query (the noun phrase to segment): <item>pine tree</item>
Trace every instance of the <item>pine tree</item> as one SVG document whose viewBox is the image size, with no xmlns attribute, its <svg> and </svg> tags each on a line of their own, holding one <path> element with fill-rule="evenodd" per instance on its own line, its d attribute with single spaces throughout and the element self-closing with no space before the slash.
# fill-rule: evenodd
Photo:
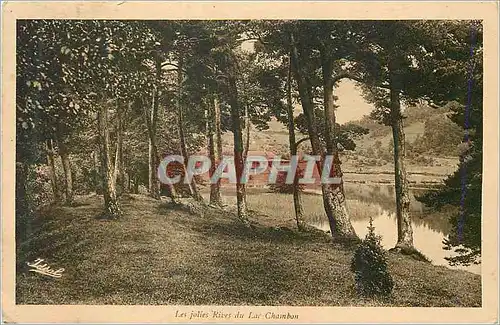
<svg viewBox="0 0 500 325">
<path fill-rule="evenodd" d="M 392 277 L 389 272 L 387 262 L 387 258 L 384 250 L 381 245 L 381 237 L 375 234 L 375 228 L 373 225 L 373 219 L 370 217 L 368 232 L 365 238 L 356 250 L 351 263 L 351 270 L 354 274 L 356 285 L 356 289 L 359 294 L 366 296 L 387 296 L 391 294 L 394 284 Z"/>
</svg>

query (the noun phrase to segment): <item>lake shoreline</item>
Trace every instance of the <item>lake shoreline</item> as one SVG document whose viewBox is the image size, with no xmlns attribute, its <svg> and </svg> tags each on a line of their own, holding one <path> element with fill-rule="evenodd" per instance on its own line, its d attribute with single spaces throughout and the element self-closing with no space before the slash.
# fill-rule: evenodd
<svg viewBox="0 0 500 325">
<path fill-rule="evenodd" d="M 96 216 L 102 209 L 102 196 L 76 197 L 77 204 L 73 207 L 48 207 L 39 213 L 30 241 L 23 244 L 18 251 L 18 271 L 16 279 L 16 304 L 165 305 L 207 305 L 334 306 L 481 307 L 481 277 L 467 272 L 451 270 L 415 260 L 402 254 L 388 253 L 389 268 L 396 284 L 390 299 L 366 299 L 355 294 L 353 274 L 348 270 L 355 247 L 332 242 L 330 237 L 322 232 L 302 233 L 295 230 L 293 216 L 279 216 L 250 212 L 251 228 L 244 227 L 232 211 L 208 208 L 201 214 L 193 214 L 181 206 L 174 208 L 166 203 L 140 195 L 129 195 L 120 199 L 124 217 L 117 221 L 97 220 Z M 50 282 L 42 275 L 24 270 L 25 263 L 43 257 L 53 268 L 65 268 L 62 278 Z"/>
</svg>

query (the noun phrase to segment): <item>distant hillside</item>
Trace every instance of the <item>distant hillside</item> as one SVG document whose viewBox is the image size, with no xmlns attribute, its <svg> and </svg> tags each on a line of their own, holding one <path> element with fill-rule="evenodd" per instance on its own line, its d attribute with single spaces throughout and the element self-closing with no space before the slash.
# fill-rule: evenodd
<svg viewBox="0 0 500 325">
<path fill-rule="evenodd" d="M 408 156 L 412 157 L 420 155 L 431 155 L 437 157 L 457 157 L 457 147 L 460 143 L 462 138 L 462 132 L 461 128 L 450 120 L 447 116 L 451 111 L 447 108 L 440 108 L 436 109 L 421 105 L 406 108 L 405 113 L 404 126 L 407 145 L 407 152 Z M 391 153 L 393 145 L 392 135 L 392 131 L 390 127 L 381 124 L 365 115 L 361 120 L 350 122 L 367 128 L 370 132 L 357 141 L 357 148 L 358 154 L 362 154 L 367 150 L 375 150 L 379 148 L 388 148 Z"/>
<path fill-rule="evenodd" d="M 269 122 L 269 129 L 261 131 L 255 129 L 255 127 L 252 127 L 250 137 L 250 144 L 249 151 L 266 151 L 281 155 L 285 155 L 289 154 L 289 147 L 288 130 L 285 125 L 273 119 L 273 120 Z M 224 152 L 232 152 L 233 148 L 233 134 L 230 132 L 226 132 L 223 136 L 223 142 Z M 308 150 L 310 147 L 308 142 L 301 144 L 301 150 Z M 297 140 L 298 140 L 306 136 L 297 131 L 296 136 Z"/>
<path fill-rule="evenodd" d="M 406 107 L 404 124 L 406 140 L 410 145 L 409 151 L 416 150 L 418 154 L 431 154 L 435 156 L 443 157 L 456 156 L 456 147 L 460 143 L 462 136 L 462 132 L 459 126 L 450 121 L 447 115 L 451 111 L 446 108 L 433 109 L 427 106 L 421 105 L 407 108 Z M 288 150 L 288 131 L 285 125 L 273 119 L 269 124 L 269 129 L 263 131 L 259 131 L 252 127 L 250 143 L 250 150 L 255 150 L 272 151 L 278 153 L 286 153 Z M 392 147 L 392 132 L 390 127 L 383 125 L 367 116 L 364 116 L 361 120 L 347 122 L 359 125 L 368 129 L 369 133 L 356 141 L 358 153 L 368 149 Z M 223 136 L 223 144 L 228 149 L 232 149 L 232 132 L 226 132 Z M 297 140 L 306 135 L 298 133 Z M 307 142 L 304 148 L 307 149 Z M 414 149 L 412 145 L 417 146 Z"/>
<path fill-rule="evenodd" d="M 430 173 L 441 179 L 455 171 L 458 161 L 457 147 L 462 138 L 462 131 L 460 127 L 452 122 L 447 116 L 451 111 L 447 108 L 436 109 L 424 106 L 407 107 L 404 113 L 406 117 L 404 121 L 406 140 L 408 170 L 412 173 Z M 341 154 L 341 158 L 343 165 L 343 170 L 348 173 L 364 172 L 375 173 L 393 173 L 393 143 L 391 127 L 383 125 L 372 119 L 368 116 L 364 116 L 361 120 L 348 122 L 362 126 L 368 129 L 369 133 L 355 140 L 357 148 L 353 151 L 346 151 Z M 288 131 L 285 125 L 273 119 L 269 124 L 269 130 L 259 131 L 252 127 L 250 138 L 250 151 L 259 151 L 272 152 L 278 155 L 284 156 L 289 154 Z M 232 154 L 233 134 L 227 131 L 223 136 L 224 153 Z M 310 151 L 310 145 L 307 141 L 302 143 L 299 150 L 305 152 Z M 297 141 L 306 135 L 297 133 Z"/>
</svg>

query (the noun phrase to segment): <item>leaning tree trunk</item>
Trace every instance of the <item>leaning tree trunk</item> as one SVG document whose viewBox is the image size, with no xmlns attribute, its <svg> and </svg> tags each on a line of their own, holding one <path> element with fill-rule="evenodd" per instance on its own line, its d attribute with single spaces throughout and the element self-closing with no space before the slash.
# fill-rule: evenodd
<svg viewBox="0 0 500 325">
<path fill-rule="evenodd" d="M 231 62 L 230 71 L 228 78 L 228 94 L 231 111 L 231 117 L 233 134 L 234 144 L 234 159 L 236 175 L 236 189 L 237 203 L 238 217 L 245 225 L 249 225 L 246 197 L 246 191 L 245 184 L 241 182 L 241 177 L 243 173 L 244 164 L 243 157 L 243 145 L 242 130 L 240 118 L 240 111 L 237 88 L 235 77 L 235 69 L 234 62 Z M 230 58 L 232 61 L 234 58 Z"/>
<path fill-rule="evenodd" d="M 113 170 L 110 155 L 110 145 L 108 119 L 108 109 L 105 103 L 102 106 L 98 113 L 98 123 L 100 143 L 101 163 L 101 168 L 102 172 L 104 201 L 105 205 L 104 218 L 109 219 L 118 219 L 122 214 L 117 202 L 116 191 L 113 180 Z"/>
<path fill-rule="evenodd" d="M 396 211 L 398 234 L 396 248 L 413 248 L 413 235 L 410 212 L 410 204 L 409 187 L 405 164 L 405 137 L 403 125 L 403 118 L 401 113 L 400 100 L 400 91 L 394 86 L 395 81 L 391 81 L 390 90 L 390 111 L 391 125 L 393 134 L 394 146 L 395 189 L 396 195 Z"/>
<path fill-rule="evenodd" d="M 292 33 L 291 37 L 292 49 L 292 63 L 294 75 L 298 86 L 299 94 L 306 119 L 307 127 L 313 154 L 324 158 L 324 151 L 319 138 L 314 113 L 313 97 L 311 83 L 308 79 L 307 74 L 303 69 L 300 64 L 299 54 Z M 353 231 L 342 222 L 344 220 L 337 220 L 336 209 L 335 205 L 339 202 L 332 193 L 330 185 L 321 182 L 322 195 L 324 208 L 328 218 L 331 233 L 333 238 L 349 238 L 353 237 Z M 316 165 L 320 174 L 322 170 L 323 161 L 318 161 Z"/>
<path fill-rule="evenodd" d="M 64 173 L 65 181 L 65 205 L 71 205 L 74 199 L 73 186 L 71 163 L 69 155 L 69 151 L 65 142 L 63 138 L 59 138 L 58 144 L 59 146 L 59 154 L 61 158 Z"/>
<path fill-rule="evenodd" d="M 178 128 L 180 143 L 180 148 L 181 154 L 184 158 L 184 177 L 187 177 L 187 171 L 188 161 L 189 157 L 187 147 L 185 136 L 185 125 L 183 117 L 182 92 L 183 77 L 182 66 L 182 60 L 179 60 L 178 65 L 177 83 L 178 89 L 177 99 L 178 121 Z M 202 201 L 202 197 L 199 193 L 194 177 L 187 185 L 188 187 L 189 195 L 194 198 L 198 201 Z"/>
<path fill-rule="evenodd" d="M 290 152 L 291 156 L 297 156 L 297 147 L 295 133 L 295 127 L 293 110 L 292 95 L 291 91 L 292 87 L 292 75 L 291 58 L 289 58 L 289 62 L 287 84 L 287 117 L 288 121 L 289 141 Z M 298 229 L 302 231 L 306 229 L 305 224 L 304 217 L 304 213 L 302 205 L 301 194 L 298 181 L 299 177 L 298 172 L 296 172 L 293 184 L 293 194 L 294 206 L 296 221 Z"/>
<path fill-rule="evenodd" d="M 51 139 L 47 139 L 46 142 L 47 158 L 47 162 L 49 169 L 50 179 L 54 197 L 54 202 L 57 204 L 61 202 L 61 195 L 59 187 L 57 175 L 55 167 L 55 156 L 53 144 L 53 140 Z"/>
<path fill-rule="evenodd" d="M 331 175 L 341 179 L 341 184 L 329 184 L 326 194 L 326 199 L 333 212 L 336 224 L 336 233 L 342 237 L 351 237 L 355 238 L 356 234 L 349 217 L 346 206 L 345 192 L 343 186 L 343 176 L 341 168 L 341 163 L 339 157 L 338 148 L 336 120 L 333 91 L 334 84 L 332 76 L 333 65 L 333 61 L 325 51 L 322 52 L 323 93 L 325 121 L 326 126 L 325 130 L 326 150 L 326 154 L 332 156 Z"/>
<path fill-rule="evenodd" d="M 213 100 L 208 106 L 207 126 L 208 148 L 211 164 L 209 172 L 209 177 L 212 178 L 221 159 L 221 141 L 220 108 L 216 95 L 214 95 Z M 210 205 L 222 207 L 222 201 L 220 191 L 220 179 L 219 177 L 215 183 L 210 182 Z"/>
</svg>

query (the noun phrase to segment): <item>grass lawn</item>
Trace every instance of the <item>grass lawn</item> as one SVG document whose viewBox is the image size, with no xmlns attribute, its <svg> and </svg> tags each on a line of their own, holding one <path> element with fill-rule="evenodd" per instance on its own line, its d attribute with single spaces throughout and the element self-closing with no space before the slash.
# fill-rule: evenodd
<svg viewBox="0 0 500 325">
<path fill-rule="evenodd" d="M 393 296 L 388 299 L 362 299 L 355 293 L 352 273 L 349 267 L 354 248 L 333 242 L 322 232 L 304 234 L 295 231 L 292 214 L 273 214 L 273 209 L 282 209 L 267 201 L 269 213 L 265 215 L 252 214 L 252 229 L 243 227 L 231 212 L 209 208 L 202 214 L 195 214 L 182 207 L 175 207 L 136 194 L 121 200 L 124 217 L 118 221 L 108 221 L 96 219 L 102 208 L 102 198 L 97 196 L 79 197 L 77 207 L 48 207 L 41 211 L 35 222 L 33 236 L 18 249 L 18 269 L 16 281 L 16 300 L 18 304 L 156 304 L 272 305 L 355 306 L 481 306 L 481 276 L 414 260 L 406 256 L 389 253 L 389 267 L 395 281 Z M 26 262 L 43 257 L 53 269 L 64 268 L 63 277 L 56 279 L 28 271 Z M 259 202 L 248 202 L 253 205 Z"/>
</svg>

